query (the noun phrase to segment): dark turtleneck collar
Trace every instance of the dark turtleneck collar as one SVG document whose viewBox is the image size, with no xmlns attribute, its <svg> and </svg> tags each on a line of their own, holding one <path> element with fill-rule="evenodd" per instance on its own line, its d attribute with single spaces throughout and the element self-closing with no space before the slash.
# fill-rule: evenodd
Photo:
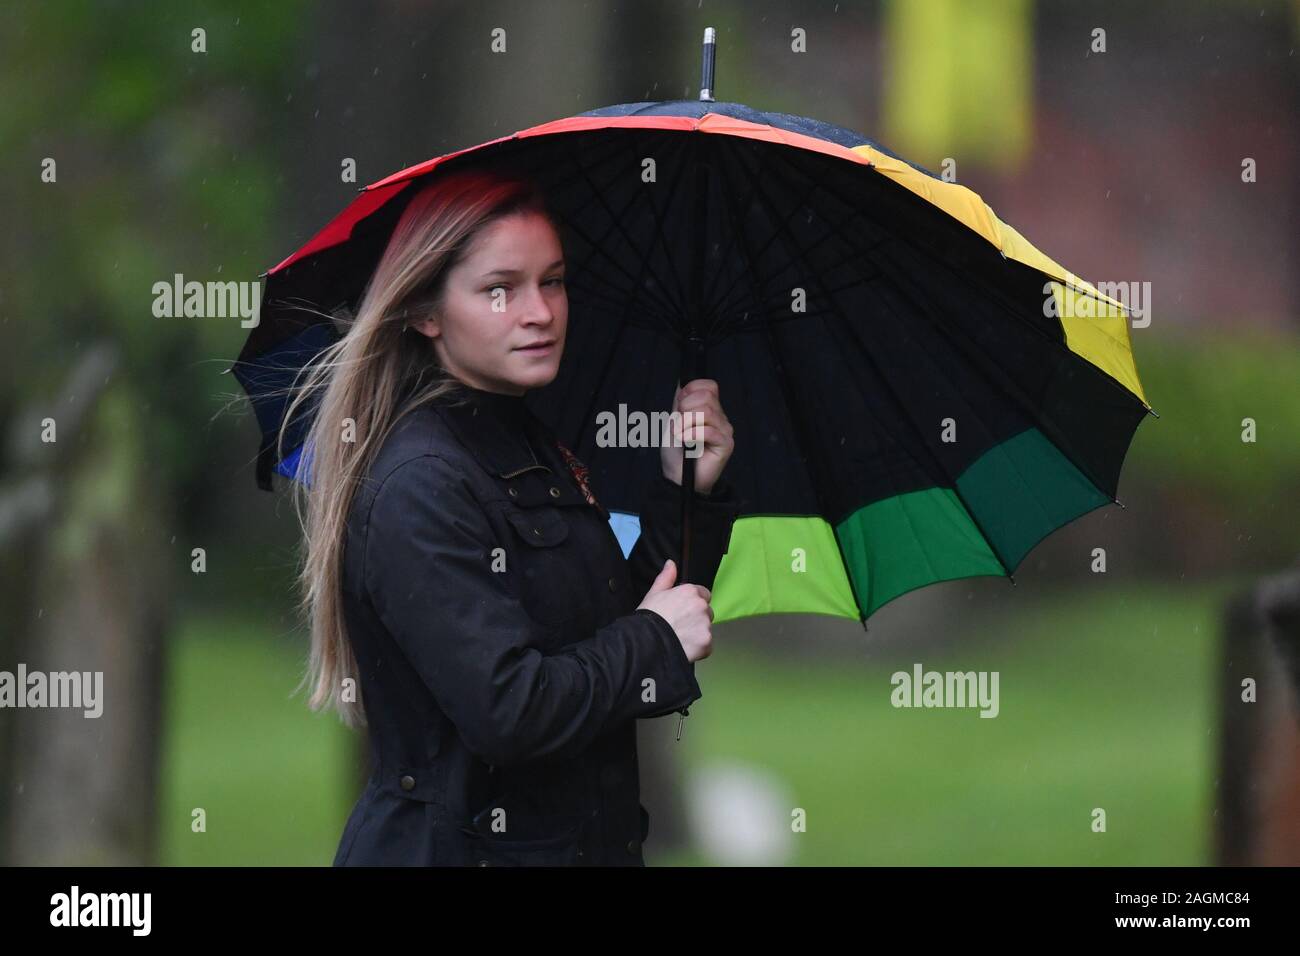
<svg viewBox="0 0 1300 956">
<path fill-rule="evenodd" d="M 447 397 L 452 401 L 458 402 L 464 400 L 481 411 L 491 414 L 494 418 L 512 425 L 522 425 L 531 417 L 523 395 L 515 395 L 491 391 L 471 386 L 461 382 Z"/>
<path fill-rule="evenodd" d="M 550 432 L 526 405 L 525 396 L 494 392 L 458 382 L 456 387 L 446 393 L 434 403 L 462 443 L 477 455 L 492 473 L 505 477 L 538 466 L 551 470 L 555 469 L 558 452 L 552 453 Z"/>
</svg>

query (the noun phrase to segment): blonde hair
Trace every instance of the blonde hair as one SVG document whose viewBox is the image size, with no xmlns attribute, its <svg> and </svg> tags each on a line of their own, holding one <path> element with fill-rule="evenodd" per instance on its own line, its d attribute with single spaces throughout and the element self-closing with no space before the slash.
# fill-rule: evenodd
<svg viewBox="0 0 1300 956">
<path fill-rule="evenodd" d="M 430 339 L 406 327 L 407 320 L 441 308 L 447 273 L 465 254 L 477 233 L 487 224 L 516 211 L 535 210 L 557 223 L 537 185 L 525 178 L 475 167 L 436 177 L 409 201 L 342 337 L 324 350 L 303 370 L 278 434 L 277 451 L 283 459 L 286 433 L 298 407 L 319 393 L 319 402 L 303 446 L 302 465 L 310 482 L 294 482 L 295 510 L 304 534 L 297 583 L 300 594 L 299 610 L 311 632 L 308 667 L 295 693 L 310 684 L 309 706 L 314 712 L 333 707 L 347 726 L 355 728 L 367 725 L 356 660 L 347 634 L 342 606 L 342 563 L 347 521 L 357 490 L 396 421 L 413 410 L 459 388 L 460 383 L 439 364 Z M 344 678 L 353 677 L 356 701 L 345 700 L 341 691 Z M 342 440 L 348 419 L 353 440 Z"/>
</svg>

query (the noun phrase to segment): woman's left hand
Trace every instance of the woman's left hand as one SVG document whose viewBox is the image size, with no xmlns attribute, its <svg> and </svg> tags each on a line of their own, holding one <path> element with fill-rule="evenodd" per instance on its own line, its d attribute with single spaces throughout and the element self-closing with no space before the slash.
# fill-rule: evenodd
<svg viewBox="0 0 1300 956">
<path fill-rule="evenodd" d="M 683 451 L 695 456 L 694 486 L 696 491 L 705 494 L 710 492 L 718 480 L 734 449 L 733 428 L 721 407 L 718 382 L 702 378 L 690 381 L 684 387 L 679 386 L 674 397 L 674 411 L 681 413 L 671 426 L 673 442 L 661 445 L 661 463 L 664 476 L 679 486 L 682 482 Z M 703 442 L 703 452 L 689 446 L 698 441 Z M 682 436 L 678 437 L 683 422 L 685 426 Z"/>
</svg>

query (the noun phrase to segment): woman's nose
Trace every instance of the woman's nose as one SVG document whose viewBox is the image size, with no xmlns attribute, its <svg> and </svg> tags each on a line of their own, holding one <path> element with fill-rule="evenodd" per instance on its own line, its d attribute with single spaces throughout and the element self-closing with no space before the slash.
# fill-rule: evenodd
<svg viewBox="0 0 1300 956">
<path fill-rule="evenodd" d="M 540 289 L 531 289 L 523 304 L 523 321 L 527 323 L 546 325 L 554 321 L 554 311 Z"/>
</svg>

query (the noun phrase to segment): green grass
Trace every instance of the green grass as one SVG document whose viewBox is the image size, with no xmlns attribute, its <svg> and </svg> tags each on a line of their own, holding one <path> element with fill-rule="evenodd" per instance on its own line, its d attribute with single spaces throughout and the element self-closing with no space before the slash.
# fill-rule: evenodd
<svg viewBox="0 0 1300 956">
<path fill-rule="evenodd" d="M 205 616 L 191 621 L 173 645 L 164 714 L 165 736 L 161 801 L 160 861 L 165 865 L 329 865 L 350 806 L 348 733 L 334 717 L 311 713 L 304 702 L 305 691 L 292 698 L 288 695 L 300 679 L 302 651 L 285 640 L 275 640 L 238 616 Z M 192 832 L 193 809 L 206 811 L 206 832 Z"/>
<path fill-rule="evenodd" d="M 921 653 L 864 653 L 860 662 L 780 659 L 725 641 L 723 628 L 700 678 L 705 693 L 679 746 L 689 769 L 723 760 L 750 763 L 776 776 L 807 814 L 807 832 L 794 835 L 795 865 L 901 864 L 906 865 L 1192 865 L 1208 863 L 1216 733 L 1211 694 L 1218 608 L 1231 583 L 1212 586 L 1083 589 L 1038 600 L 1019 600 L 1009 616 L 966 617 L 951 649 Z M 329 864 L 353 796 L 348 767 L 348 734 L 334 718 L 310 714 L 301 697 L 287 697 L 300 673 L 300 651 L 234 616 L 193 621 L 173 649 L 167 709 L 162 857 L 164 864 Z M 929 670 L 999 670 L 1000 715 L 986 720 L 972 710 L 894 709 L 889 676 L 916 661 Z M 698 855 L 649 856 L 651 866 L 700 863 Z M 190 832 L 190 810 L 207 810 L 207 833 Z M 1108 814 L 1105 834 L 1090 830 L 1094 806 Z"/>
<path fill-rule="evenodd" d="M 721 635 L 700 679 L 706 697 L 692 711 L 691 768 L 722 760 L 752 764 L 780 779 L 807 814 L 807 832 L 794 834 L 794 865 L 1196 865 L 1209 863 L 1216 731 L 1211 695 L 1218 607 L 1231 585 L 1074 593 L 1032 603 L 1018 602 L 1013 617 L 990 617 L 966 624 L 957 647 L 944 651 L 863 660 L 860 665 L 793 663 L 732 646 Z M 918 661 L 928 670 L 998 670 L 1000 716 L 980 719 L 976 710 L 894 709 L 889 675 Z M 650 860 L 662 866 L 702 863 L 697 855 L 685 854 Z M 1093 807 L 1106 811 L 1106 833 L 1091 832 Z"/>
</svg>

